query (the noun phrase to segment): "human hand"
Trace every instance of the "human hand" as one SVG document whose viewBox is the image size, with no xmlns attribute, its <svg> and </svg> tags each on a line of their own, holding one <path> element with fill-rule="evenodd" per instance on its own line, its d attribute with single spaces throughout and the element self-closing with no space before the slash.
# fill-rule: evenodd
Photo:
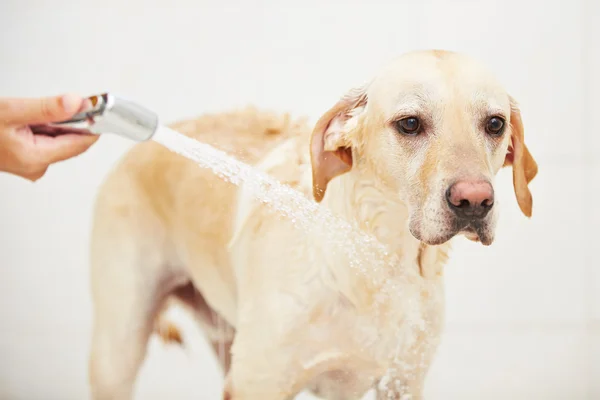
<svg viewBox="0 0 600 400">
<path fill-rule="evenodd" d="M 74 157 L 84 152 L 98 139 L 98 135 L 74 131 L 56 136 L 34 134 L 31 125 L 41 125 L 69 119 L 75 114 L 90 106 L 88 99 L 68 94 L 69 95 L 41 98 L 0 98 L 0 171 L 11 173 L 33 181 L 42 177 L 51 164 Z"/>
</svg>

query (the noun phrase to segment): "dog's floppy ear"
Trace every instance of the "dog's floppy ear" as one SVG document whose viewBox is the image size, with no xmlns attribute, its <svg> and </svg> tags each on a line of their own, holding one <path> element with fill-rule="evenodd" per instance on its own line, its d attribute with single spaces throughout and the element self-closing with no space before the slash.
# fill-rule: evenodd
<svg viewBox="0 0 600 400">
<path fill-rule="evenodd" d="M 532 196 L 530 191 L 528 185 L 537 174 L 538 170 L 537 164 L 524 142 L 524 130 L 520 111 L 515 100 L 511 96 L 511 107 L 510 124 L 511 140 L 507 154 L 505 159 L 504 166 L 512 165 L 513 173 L 513 184 L 517 200 L 520 208 L 525 216 L 531 217 L 532 213 Z"/>
<path fill-rule="evenodd" d="M 310 146 L 313 181 L 313 196 L 318 203 L 323 199 L 328 183 L 334 178 L 350 170 L 353 162 L 351 144 L 348 134 L 347 122 L 352 118 L 357 116 L 367 103 L 366 86 L 351 90 L 318 120 L 312 133 Z"/>
</svg>

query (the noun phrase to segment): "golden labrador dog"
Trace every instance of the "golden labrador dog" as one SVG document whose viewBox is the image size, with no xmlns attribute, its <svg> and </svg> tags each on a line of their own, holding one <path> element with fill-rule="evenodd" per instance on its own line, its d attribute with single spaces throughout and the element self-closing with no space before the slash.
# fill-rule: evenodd
<svg viewBox="0 0 600 400">
<path fill-rule="evenodd" d="M 517 104 L 486 68 L 465 55 L 437 50 L 409 52 L 385 65 L 368 84 L 350 91 L 319 119 L 312 133 L 304 122 L 253 110 L 211 115 L 173 125 L 174 129 L 226 152 L 295 189 L 359 231 L 376 238 L 387 249 L 380 257 L 396 261 L 383 265 L 377 257 L 361 259 L 355 243 L 340 244 L 341 225 L 312 221 L 322 232 L 302 230 L 254 197 L 250 191 L 222 180 L 211 171 L 150 141 L 135 145 L 102 186 L 97 200 L 91 252 L 94 322 L 90 370 L 93 399 L 132 399 L 136 375 L 145 355 L 147 343 L 166 305 L 173 300 L 188 306 L 215 348 L 223 347 L 222 367 L 226 377 L 225 400 L 289 400 L 304 389 L 326 399 L 358 399 L 373 388 L 381 399 L 422 398 L 425 377 L 439 341 L 443 323 L 443 270 L 450 239 L 461 234 L 486 246 L 493 242 L 498 210 L 494 196 L 494 177 L 502 166 L 512 166 L 515 195 L 521 210 L 529 218 L 533 199 L 527 186 L 537 173 L 537 165 L 525 145 L 523 125 Z M 161 332 L 179 340 L 175 329 Z"/>
</svg>

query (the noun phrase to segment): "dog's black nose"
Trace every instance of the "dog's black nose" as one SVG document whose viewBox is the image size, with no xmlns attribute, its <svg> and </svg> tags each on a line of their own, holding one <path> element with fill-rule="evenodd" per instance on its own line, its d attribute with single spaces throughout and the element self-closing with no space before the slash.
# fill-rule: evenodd
<svg viewBox="0 0 600 400">
<path fill-rule="evenodd" d="M 481 219 L 485 217 L 491 209 L 494 203 L 494 192 L 490 183 L 485 181 L 458 181 L 449 187 L 446 193 L 446 198 L 450 208 L 458 218 L 472 220 Z"/>
</svg>

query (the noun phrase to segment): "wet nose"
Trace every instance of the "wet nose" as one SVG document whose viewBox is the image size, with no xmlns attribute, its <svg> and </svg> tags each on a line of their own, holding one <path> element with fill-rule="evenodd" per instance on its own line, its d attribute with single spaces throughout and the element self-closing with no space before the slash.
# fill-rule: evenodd
<svg viewBox="0 0 600 400">
<path fill-rule="evenodd" d="M 494 203 L 494 192 L 490 183 L 486 181 L 458 181 L 449 187 L 446 193 L 446 198 L 450 208 L 458 218 L 475 220 L 484 218 L 491 209 Z"/>
</svg>

